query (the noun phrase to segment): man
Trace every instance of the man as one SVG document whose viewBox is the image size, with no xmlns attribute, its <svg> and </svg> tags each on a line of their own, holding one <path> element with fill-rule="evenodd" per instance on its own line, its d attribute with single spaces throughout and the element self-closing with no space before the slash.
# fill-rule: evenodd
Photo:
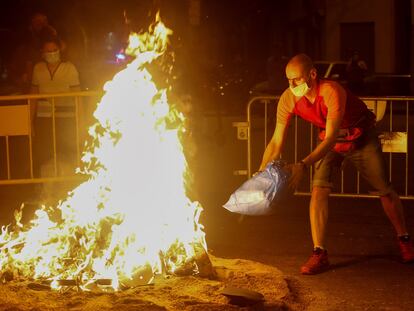
<svg viewBox="0 0 414 311">
<path fill-rule="evenodd" d="M 366 64 L 360 56 L 359 52 L 355 50 L 352 55 L 347 65 L 346 70 L 348 84 L 348 88 L 355 94 L 362 94 L 364 90 L 364 79 L 367 73 L 368 69 Z"/>
<path fill-rule="evenodd" d="M 289 186 L 296 188 L 308 167 L 316 163 L 310 205 L 310 213 L 311 231 L 314 249 L 310 258 L 301 268 L 301 274 L 314 274 L 319 273 L 329 268 L 328 254 L 325 248 L 325 237 L 328 214 L 328 197 L 332 188 L 332 171 L 345 159 L 354 164 L 361 174 L 378 193 L 385 212 L 396 230 L 403 263 L 414 262 L 414 247 L 406 229 L 402 205 L 399 197 L 392 188 L 385 174 L 385 167 L 381 149 L 374 125 L 375 117 L 361 100 L 334 81 L 320 80 L 310 58 L 304 54 L 300 54 L 293 57 L 286 66 L 286 76 L 289 82 L 289 88 L 285 90 L 279 101 L 277 109 L 277 122 L 273 136 L 264 153 L 260 170 L 264 169 L 267 164 L 280 156 L 285 140 L 290 117 L 295 114 L 310 122 L 324 131 L 324 138 L 313 151 L 299 162 L 291 165 L 292 173 Z M 360 135 L 355 144 L 351 143 L 338 144 L 338 139 L 347 133 L 356 133 Z"/>
<path fill-rule="evenodd" d="M 20 49 L 19 53 L 23 54 L 24 61 L 25 65 L 24 71 L 22 77 L 22 81 L 30 85 L 32 72 L 34 66 L 37 62 L 41 61 L 41 56 L 39 52 L 42 48 L 42 43 L 45 38 L 57 37 L 57 31 L 49 24 L 47 16 L 44 13 L 36 12 L 31 18 L 29 28 L 29 32 L 23 44 L 19 49 Z"/>
<path fill-rule="evenodd" d="M 19 92 L 26 93 L 30 91 L 31 77 L 34 65 L 42 59 L 40 53 L 42 40 L 46 37 L 57 36 L 57 31 L 49 23 L 46 15 L 42 13 L 38 12 L 31 16 L 27 29 L 24 29 L 22 33 L 17 33 L 16 41 L 17 45 L 11 56 L 9 68 L 9 75 L 14 84 L 19 90 Z"/>
</svg>

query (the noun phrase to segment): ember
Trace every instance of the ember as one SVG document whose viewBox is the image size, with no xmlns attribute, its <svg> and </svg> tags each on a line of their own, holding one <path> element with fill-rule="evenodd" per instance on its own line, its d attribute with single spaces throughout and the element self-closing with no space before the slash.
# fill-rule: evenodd
<svg viewBox="0 0 414 311">
<path fill-rule="evenodd" d="M 88 130 L 93 140 L 82 156 L 84 167 L 82 173 L 89 175 L 89 179 L 70 192 L 67 197 L 55 207 L 43 206 L 36 211 L 34 219 L 27 226 L 21 223 L 23 208 L 15 213 L 16 225 L 2 228 L 0 238 L 0 271 L 8 271 L 9 275 L 39 280 L 48 280 L 52 289 L 75 285 L 84 290 L 96 285 L 117 289 L 150 283 L 156 274 L 196 274 L 209 267 L 205 237 L 202 226 L 198 221 L 202 209 L 197 202 L 192 202 L 186 197 L 184 183 L 186 164 L 178 134 L 183 130 L 183 116 L 167 103 L 167 89 L 158 89 L 152 78 L 147 66 L 161 57 L 167 48 L 168 36 L 172 33 L 158 17 L 147 33 L 131 35 L 127 53 L 134 57 L 125 69 L 114 76 L 113 80 L 106 83 L 104 87 L 105 92 L 94 114 L 98 122 Z"/>
</svg>

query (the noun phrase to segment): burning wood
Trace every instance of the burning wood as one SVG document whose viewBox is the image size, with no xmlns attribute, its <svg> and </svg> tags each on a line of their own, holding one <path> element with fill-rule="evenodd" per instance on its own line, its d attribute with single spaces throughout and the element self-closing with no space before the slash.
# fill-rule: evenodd
<svg viewBox="0 0 414 311">
<path fill-rule="evenodd" d="M 82 157 L 84 167 L 82 172 L 90 178 L 76 188 L 54 208 L 43 206 L 37 210 L 35 218 L 27 226 L 21 223 L 22 209 L 15 214 L 16 226 L 2 228 L 0 236 L 0 270 L 29 279 L 48 280 L 52 288 L 57 289 L 67 286 L 88 290 L 95 286 L 106 286 L 116 290 L 151 283 L 156 274 L 190 274 L 213 275 L 214 271 L 208 258 L 204 232 L 199 220 L 201 206 L 196 202 L 192 202 L 185 196 L 184 181 L 186 163 L 179 137 L 182 130 L 184 117 L 168 104 L 167 89 L 158 89 L 151 76 L 148 66 L 163 55 L 167 48 L 168 36 L 173 32 L 165 27 L 158 17 L 147 33 L 131 35 L 127 53 L 135 57 L 129 65 L 104 86 L 105 93 L 94 114 L 97 121 L 89 130 L 92 139 Z M 3 282 L 11 279 L 9 274 L 3 276 Z"/>
</svg>

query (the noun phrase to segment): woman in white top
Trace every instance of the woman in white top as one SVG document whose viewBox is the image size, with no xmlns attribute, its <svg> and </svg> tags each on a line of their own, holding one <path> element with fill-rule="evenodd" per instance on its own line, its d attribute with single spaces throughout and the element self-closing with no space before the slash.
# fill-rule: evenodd
<svg viewBox="0 0 414 311">
<path fill-rule="evenodd" d="M 49 174 L 45 168 L 51 163 L 51 158 L 53 154 L 50 142 L 52 130 L 50 119 L 52 116 L 52 102 L 54 106 L 55 117 L 53 126 L 56 131 L 56 139 L 58 158 L 59 163 L 65 158 L 72 157 L 75 141 L 74 121 L 77 115 L 80 119 L 76 122 L 83 128 L 82 124 L 83 116 L 83 106 L 79 99 L 79 114 L 76 113 L 75 102 L 74 97 L 69 94 L 68 97 L 54 97 L 54 100 L 49 99 L 40 99 L 31 103 L 32 128 L 32 134 L 36 130 L 36 143 L 35 141 L 37 163 L 41 163 L 42 167 L 40 172 L 41 176 L 45 176 Z M 43 41 L 41 51 L 42 61 L 36 63 L 33 69 L 32 78 L 31 93 L 48 94 L 67 93 L 80 91 L 80 84 L 78 71 L 72 62 L 61 60 L 61 50 L 60 41 L 54 36 Z"/>
<path fill-rule="evenodd" d="M 61 61 L 61 55 L 60 42 L 55 38 L 51 38 L 43 41 L 41 52 L 43 61 L 38 62 L 34 67 L 32 78 L 32 89 L 31 93 L 58 93 L 76 91 L 80 90 L 79 74 L 75 66 L 70 61 Z"/>
</svg>

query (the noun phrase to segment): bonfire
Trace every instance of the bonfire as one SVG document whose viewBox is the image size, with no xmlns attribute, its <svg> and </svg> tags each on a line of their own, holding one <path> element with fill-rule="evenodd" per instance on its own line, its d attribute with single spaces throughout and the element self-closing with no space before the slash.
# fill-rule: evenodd
<svg viewBox="0 0 414 311">
<path fill-rule="evenodd" d="M 185 179 L 187 166 L 179 136 L 184 130 L 184 116 L 168 103 L 170 89 L 159 89 L 152 79 L 149 66 L 160 59 L 167 50 L 168 36 L 173 32 L 165 26 L 158 16 L 147 33 L 131 34 L 126 52 L 133 58 L 129 64 L 104 85 L 104 93 L 94 113 L 97 122 L 89 128 L 90 141 L 82 155 L 82 167 L 77 170 L 89 178 L 69 193 L 57 206 L 41 206 L 35 213 L 35 217 L 27 224 L 21 223 L 23 209 L 15 212 L 15 224 L 2 227 L 0 238 L 0 270 L 14 276 L 46 282 L 55 290 L 70 283 L 83 290 L 98 286 L 107 289 L 114 290 L 153 282 L 155 276 L 183 273 L 196 274 L 201 271 L 196 259 L 207 249 L 203 227 L 198 221 L 202 208 L 197 202 L 190 201 L 186 196 Z"/>
</svg>

